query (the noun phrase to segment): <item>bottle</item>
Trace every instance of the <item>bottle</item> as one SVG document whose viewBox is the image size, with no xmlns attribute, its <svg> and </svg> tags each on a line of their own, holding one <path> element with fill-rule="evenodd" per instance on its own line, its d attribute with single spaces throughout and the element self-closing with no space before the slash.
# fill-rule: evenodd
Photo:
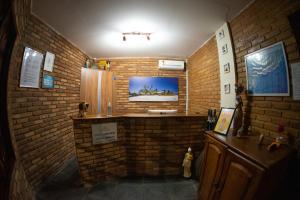
<svg viewBox="0 0 300 200">
<path fill-rule="evenodd" d="M 216 124 L 217 118 L 216 113 L 216 109 L 213 110 L 212 119 L 212 127 L 211 127 L 213 130 Z"/>
<path fill-rule="evenodd" d="M 107 115 L 108 116 L 112 116 L 112 107 L 110 101 L 108 102 Z"/>
<path fill-rule="evenodd" d="M 89 59 L 87 59 L 84 66 L 85 68 L 89 68 L 90 63 Z"/>
<path fill-rule="evenodd" d="M 109 72 L 110 68 L 110 61 L 107 61 L 106 64 L 106 70 L 108 70 Z"/>
<path fill-rule="evenodd" d="M 207 128 L 208 130 L 212 130 L 211 126 L 212 118 L 212 110 L 210 109 L 208 109 L 208 115 L 207 124 Z"/>
</svg>

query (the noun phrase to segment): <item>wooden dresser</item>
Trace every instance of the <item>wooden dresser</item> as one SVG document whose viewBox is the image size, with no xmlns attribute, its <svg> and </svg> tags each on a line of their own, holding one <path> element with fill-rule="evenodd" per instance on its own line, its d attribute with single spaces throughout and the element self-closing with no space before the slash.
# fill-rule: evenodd
<svg viewBox="0 0 300 200">
<path fill-rule="evenodd" d="M 240 138 L 220 135 L 213 132 L 207 132 L 204 153 L 204 158 L 201 170 L 199 189 L 199 200 L 206 200 L 214 199 L 229 200 L 270 199 L 272 195 L 278 188 L 285 174 L 290 159 L 295 151 L 292 147 L 283 146 L 273 152 L 267 151 L 267 144 L 258 145 L 258 136 L 249 136 Z"/>
</svg>

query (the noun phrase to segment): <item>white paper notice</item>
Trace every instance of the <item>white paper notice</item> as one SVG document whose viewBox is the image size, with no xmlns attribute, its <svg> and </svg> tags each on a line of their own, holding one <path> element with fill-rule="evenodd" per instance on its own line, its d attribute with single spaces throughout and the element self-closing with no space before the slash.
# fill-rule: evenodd
<svg viewBox="0 0 300 200">
<path fill-rule="evenodd" d="M 44 64 L 44 70 L 47 71 L 51 72 L 53 71 L 53 67 L 54 63 L 55 55 L 49 52 L 46 52 L 46 54 Z"/>
<path fill-rule="evenodd" d="M 43 54 L 40 53 L 30 48 L 26 47 L 25 48 L 25 49 L 23 57 L 21 73 L 20 82 L 20 87 L 24 87 L 39 88 L 40 73 L 42 61 L 43 61 Z"/>
<path fill-rule="evenodd" d="M 293 99 L 296 100 L 300 100 L 300 63 L 293 63 L 292 65 L 291 63 L 292 78 L 293 94 Z"/>
<path fill-rule="evenodd" d="M 93 144 L 99 144 L 112 142 L 117 140 L 117 123 L 103 123 L 99 124 L 92 124 L 92 132 Z"/>
</svg>

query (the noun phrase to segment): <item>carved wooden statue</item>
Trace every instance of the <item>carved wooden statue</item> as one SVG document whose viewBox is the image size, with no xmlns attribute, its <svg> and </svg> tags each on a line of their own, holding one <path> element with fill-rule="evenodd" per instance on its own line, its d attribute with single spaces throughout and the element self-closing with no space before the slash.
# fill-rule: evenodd
<svg viewBox="0 0 300 200">
<path fill-rule="evenodd" d="M 182 166 L 184 167 L 184 172 L 183 176 L 186 178 L 190 178 L 191 176 L 191 165 L 193 158 L 192 152 L 190 151 L 192 151 L 190 147 L 189 146 L 188 151 L 185 155 Z"/>
<path fill-rule="evenodd" d="M 79 117 L 84 117 L 82 118 L 86 117 L 86 113 L 89 106 L 89 104 L 84 102 L 81 102 L 79 105 Z"/>
<path fill-rule="evenodd" d="M 243 132 L 243 127 L 242 129 L 243 123 L 243 108 L 242 110 L 243 105 L 242 98 L 241 99 L 241 94 L 244 90 L 244 86 L 235 84 L 236 96 L 236 104 L 235 102 L 236 109 L 233 120 L 233 131 L 232 133 L 235 137 L 238 133 L 240 136 Z"/>
</svg>

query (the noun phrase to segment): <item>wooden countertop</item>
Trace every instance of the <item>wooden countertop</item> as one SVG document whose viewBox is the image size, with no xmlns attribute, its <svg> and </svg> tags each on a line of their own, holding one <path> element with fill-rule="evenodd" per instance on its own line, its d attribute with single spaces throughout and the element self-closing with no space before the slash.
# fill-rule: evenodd
<svg viewBox="0 0 300 200">
<path fill-rule="evenodd" d="M 120 115 L 104 116 L 97 114 L 99 115 L 88 115 L 84 118 L 80 117 L 70 117 L 74 120 L 85 120 L 102 119 L 121 118 L 159 118 L 178 117 L 200 117 L 205 119 L 208 117 L 206 116 L 194 114 L 179 113 L 173 114 L 157 114 L 139 113 L 130 113 L 128 114 Z"/>
<path fill-rule="evenodd" d="M 292 153 L 295 152 L 295 148 L 291 146 L 285 145 L 281 145 L 280 148 L 272 152 L 271 152 L 267 150 L 267 146 L 272 142 L 267 140 L 263 140 L 265 141 L 260 145 L 258 145 L 258 140 L 259 136 L 250 136 L 236 137 L 229 134 L 226 136 L 218 134 L 212 131 L 207 131 L 206 133 L 224 144 L 230 147 L 235 151 L 243 155 L 251 160 L 256 163 L 266 168 L 269 168 L 274 164 L 285 158 Z"/>
</svg>

